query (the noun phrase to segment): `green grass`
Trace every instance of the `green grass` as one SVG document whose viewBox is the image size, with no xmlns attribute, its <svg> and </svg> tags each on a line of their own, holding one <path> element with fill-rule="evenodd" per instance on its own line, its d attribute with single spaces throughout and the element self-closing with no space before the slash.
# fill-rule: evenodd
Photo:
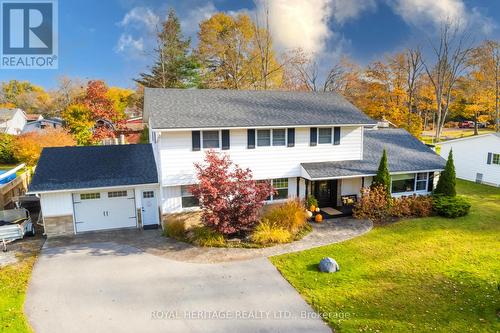
<svg viewBox="0 0 500 333">
<path fill-rule="evenodd" d="M 0 269 L 0 332 L 10 332 L 15 333 L 32 332 L 23 312 L 23 306 L 27 287 L 33 266 L 36 259 L 36 252 L 32 254 L 20 257 L 18 263 L 6 266 Z"/>
<path fill-rule="evenodd" d="M 458 180 L 457 187 L 459 193 L 468 197 L 473 204 L 469 216 L 456 219 L 448 219 L 437 217 L 407 220 L 381 227 L 377 227 L 367 234 L 349 241 L 297 253 L 270 258 L 283 275 L 302 295 L 315 310 L 329 317 L 325 321 L 339 332 L 499 332 L 500 286 L 500 189 Z M 317 263 L 326 255 L 338 260 L 341 270 L 335 274 L 318 273 Z M 346 319 L 338 319 L 342 314 Z"/>
</svg>

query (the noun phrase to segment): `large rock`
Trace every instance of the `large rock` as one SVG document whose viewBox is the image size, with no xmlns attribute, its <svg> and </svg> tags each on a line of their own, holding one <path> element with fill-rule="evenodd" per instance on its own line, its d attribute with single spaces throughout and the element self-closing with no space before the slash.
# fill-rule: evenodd
<svg viewBox="0 0 500 333">
<path fill-rule="evenodd" d="M 337 262 L 333 259 L 329 257 L 326 257 L 322 259 L 319 264 L 319 269 L 321 272 L 325 272 L 332 273 L 336 272 L 340 270 L 340 268 Z"/>
</svg>

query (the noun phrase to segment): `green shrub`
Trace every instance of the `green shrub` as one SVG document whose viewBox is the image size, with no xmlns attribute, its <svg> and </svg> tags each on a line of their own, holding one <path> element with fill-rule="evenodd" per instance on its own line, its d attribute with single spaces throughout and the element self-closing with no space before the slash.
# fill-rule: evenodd
<svg viewBox="0 0 500 333">
<path fill-rule="evenodd" d="M 165 223 L 164 224 L 164 235 L 178 240 L 182 240 L 185 239 L 186 233 L 186 228 L 185 221 L 178 219 L 174 219 Z"/>
<path fill-rule="evenodd" d="M 302 204 L 299 200 L 289 200 L 282 204 L 272 206 L 267 209 L 263 215 L 261 221 L 266 220 L 266 224 L 267 224 L 274 229 L 283 229 L 287 231 L 293 235 L 303 228 L 306 223 L 307 223 L 307 219 L 304 208 Z"/>
<path fill-rule="evenodd" d="M 292 240 L 292 235 L 289 231 L 282 228 L 271 225 L 269 221 L 264 218 L 261 223 L 256 227 L 252 235 L 252 241 L 258 244 L 263 245 L 278 244 L 287 243 Z"/>
<path fill-rule="evenodd" d="M 13 154 L 13 142 L 14 138 L 12 135 L 0 133 L 0 163 L 5 164 L 13 164 L 17 162 Z"/>
<path fill-rule="evenodd" d="M 306 201 L 306 209 L 309 209 L 311 206 L 318 207 L 318 202 L 316 198 L 312 195 L 308 195 Z"/>
<path fill-rule="evenodd" d="M 463 197 L 457 196 L 453 196 L 435 195 L 433 199 L 433 207 L 435 211 L 438 215 L 451 218 L 455 218 L 467 215 L 470 209 L 471 205 L 469 201 Z"/>
<path fill-rule="evenodd" d="M 387 198 L 390 199 L 391 195 L 390 196 L 391 177 L 388 168 L 388 160 L 386 150 L 384 149 L 379 165 L 377 173 L 373 178 L 371 188 L 382 186 Z"/>
<path fill-rule="evenodd" d="M 200 226 L 193 229 L 191 241 L 196 245 L 204 247 L 225 247 L 226 243 L 223 235 L 204 226 Z"/>
<path fill-rule="evenodd" d="M 438 194 L 448 196 L 452 196 L 452 197 L 456 196 L 456 174 L 453 159 L 453 154 L 452 150 L 450 150 L 445 168 L 440 174 L 438 182 L 433 194 Z"/>
</svg>

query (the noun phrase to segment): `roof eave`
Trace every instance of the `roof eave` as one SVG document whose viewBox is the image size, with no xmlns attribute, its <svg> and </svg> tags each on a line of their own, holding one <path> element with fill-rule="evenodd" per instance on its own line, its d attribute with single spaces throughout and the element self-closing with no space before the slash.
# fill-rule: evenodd
<svg viewBox="0 0 500 333">
<path fill-rule="evenodd" d="M 111 186 L 97 187 L 75 188 L 62 189 L 54 190 L 44 190 L 40 191 L 34 190 L 30 190 L 26 193 L 29 194 L 40 194 L 49 193 L 68 192 L 72 192 L 79 191 L 77 192 L 86 191 L 98 190 L 111 189 L 122 188 L 126 187 L 130 188 L 131 187 L 133 188 L 146 186 L 150 186 L 161 185 L 159 184 L 161 183 L 158 182 L 154 183 L 147 183 L 128 185 L 121 185 Z"/>
</svg>

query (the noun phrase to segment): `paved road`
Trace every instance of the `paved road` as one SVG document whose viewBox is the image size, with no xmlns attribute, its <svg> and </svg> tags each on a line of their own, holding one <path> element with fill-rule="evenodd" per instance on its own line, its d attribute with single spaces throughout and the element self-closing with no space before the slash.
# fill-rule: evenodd
<svg viewBox="0 0 500 333">
<path fill-rule="evenodd" d="M 265 258 L 230 263 L 202 264 L 175 261 L 147 253 L 134 247 L 109 242 L 73 245 L 44 249 L 34 269 L 27 296 L 25 311 L 34 330 L 39 333 L 106 332 L 306 332 L 332 332 L 319 318 L 301 319 L 305 315 L 314 315 L 311 309 L 298 294 L 281 276 L 271 263 Z"/>
</svg>

